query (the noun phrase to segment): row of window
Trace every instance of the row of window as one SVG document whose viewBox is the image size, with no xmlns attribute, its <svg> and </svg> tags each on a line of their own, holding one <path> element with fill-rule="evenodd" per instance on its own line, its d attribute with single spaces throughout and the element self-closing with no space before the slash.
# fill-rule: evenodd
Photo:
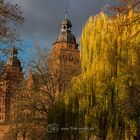
<svg viewBox="0 0 140 140">
<path fill-rule="evenodd" d="M 13 114 L 11 114 L 10 117 L 11 120 L 13 120 L 17 118 L 17 115 Z M 0 121 L 4 120 L 4 114 L 0 114 Z M 22 113 L 22 117 L 25 116 L 23 117 L 28 117 L 29 115 L 29 113 L 24 113 L 23 115 Z M 20 119 L 21 115 L 18 115 L 18 116 Z"/>
<path fill-rule="evenodd" d="M 22 117 L 26 118 L 30 116 L 32 114 L 26 113 L 25 113 L 21 115 L 16 116 L 18 115 L 12 114 L 10 116 L 10 120 L 15 120 L 17 118 L 21 118 Z M 0 121 L 3 121 L 4 119 L 4 114 L 0 114 Z M 36 113 L 36 118 L 41 118 L 44 117 L 40 114 L 37 115 Z"/>
<path fill-rule="evenodd" d="M 16 118 L 20 118 L 18 119 L 22 118 L 26 118 L 30 116 L 30 113 L 28 112 L 24 112 L 21 114 L 16 114 L 18 115 L 14 114 L 11 114 L 10 117 L 11 120 L 15 120 Z"/>
</svg>

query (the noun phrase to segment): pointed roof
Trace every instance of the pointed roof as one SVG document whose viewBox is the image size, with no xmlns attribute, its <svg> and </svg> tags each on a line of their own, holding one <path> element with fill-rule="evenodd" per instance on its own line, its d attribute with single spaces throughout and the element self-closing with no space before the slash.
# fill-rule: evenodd
<svg viewBox="0 0 140 140">
<path fill-rule="evenodd" d="M 27 86 L 29 89 L 33 87 L 35 83 L 34 84 L 35 80 L 32 72 L 30 69 L 28 77 Z"/>
<path fill-rule="evenodd" d="M 21 64 L 19 59 L 17 57 L 18 51 L 14 46 L 11 50 L 9 57 L 7 61 L 6 66 L 11 67 L 19 67 L 21 71 L 22 69 Z"/>
<path fill-rule="evenodd" d="M 36 73 L 32 72 L 32 70 L 29 70 L 27 82 L 27 88 L 30 89 L 35 89 L 39 88 L 41 84 L 40 75 Z"/>
</svg>

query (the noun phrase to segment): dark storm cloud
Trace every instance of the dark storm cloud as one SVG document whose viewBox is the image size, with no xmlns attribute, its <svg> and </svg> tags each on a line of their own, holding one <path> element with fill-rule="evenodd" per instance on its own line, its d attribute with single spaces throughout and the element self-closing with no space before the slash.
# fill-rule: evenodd
<svg viewBox="0 0 140 140">
<path fill-rule="evenodd" d="M 24 24 L 19 28 L 20 32 L 24 37 L 33 39 L 34 40 L 38 41 L 40 40 L 48 42 L 53 42 L 56 36 L 59 31 L 59 25 L 62 19 L 64 18 L 65 10 L 66 5 L 68 5 L 68 16 L 71 21 L 73 25 L 73 31 L 76 36 L 79 36 L 81 32 L 83 26 L 90 15 L 94 15 L 98 13 L 102 9 L 104 5 L 114 3 L 113 0 L 14 0 L 17 1 L 22 8 L 24 12 L 25 19 L 26 19 Z"/>
</svg>

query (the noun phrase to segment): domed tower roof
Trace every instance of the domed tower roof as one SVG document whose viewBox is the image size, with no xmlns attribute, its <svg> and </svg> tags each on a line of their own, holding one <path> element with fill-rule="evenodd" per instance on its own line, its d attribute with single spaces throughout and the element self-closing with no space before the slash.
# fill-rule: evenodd
<svg viewBox="0 0 140 140">
<path fill-rule="evenodd" d="M 65 41 L 69 42 L 73 42 L 76 43 L 76 38 L 75 37 L 71 32 L 72 25 L 70 20 L 65 16 L 64 21 L 63 19 L 60 25 L 61 28 L 59 33 L 56 39 L 56 42 Z"/>
<path fill-rule="evenodd" d="M 76 38 L 75 37 L 71 32 L 67 31 L 68 32 L 60 32 L 57 37 L 56 40 L 56 42 L 65 41 L 69 42 L 73 42 L 76 43 Z"/>
<path fill-rule="evenodd" d="M 6 64 L 6 67 L 19 67 L 20 69 L 21 70 L 22 70 L 20 61 L 17 57 L 18 52 L 16 48 L 14 46 L 11 50 L 9 58 Z"/>
</svg>

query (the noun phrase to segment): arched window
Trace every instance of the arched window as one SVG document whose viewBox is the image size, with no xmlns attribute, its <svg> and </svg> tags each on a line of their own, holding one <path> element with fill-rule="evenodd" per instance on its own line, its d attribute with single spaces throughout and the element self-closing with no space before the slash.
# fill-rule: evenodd
<svg viewBox="0 0 140 140">
<path fill-rule="evenodd" d="M 2 114 L 1 118 L 3 121 L 4 118 Z"/>
</svg>

